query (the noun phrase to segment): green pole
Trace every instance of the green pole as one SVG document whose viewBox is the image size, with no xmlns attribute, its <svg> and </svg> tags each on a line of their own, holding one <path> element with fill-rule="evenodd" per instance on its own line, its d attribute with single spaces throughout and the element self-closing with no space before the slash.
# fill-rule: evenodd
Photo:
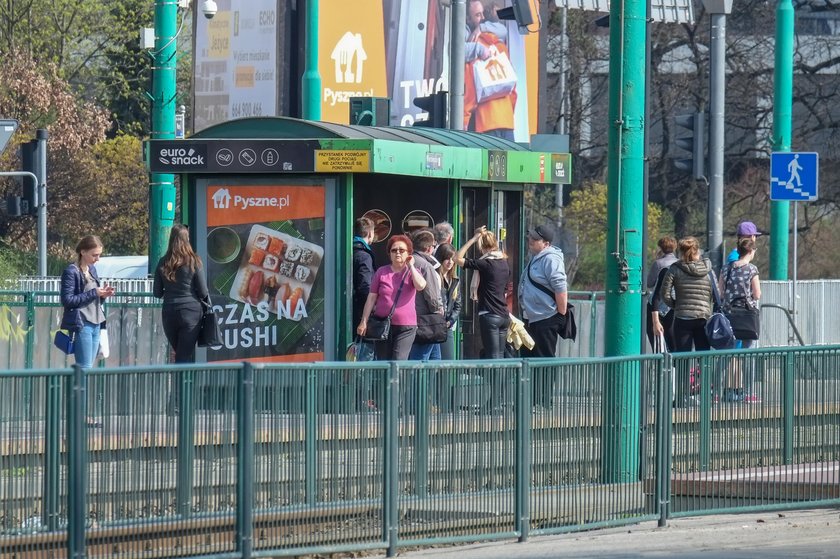
<svg viewBox="0 0 840 559">
<path fill-rule="evenodd" d="M 610 17 L 609 138 L 607 214 L 606 295 L 605 321 L 608 326 L 605 335 L 605 352 L 607 356 L 638 355 L 641 346 L 642 270 L 644 214 L 644 163 L 646 47 L 646 2 L 642 0 L 612 2 Z M 639 430 L 639 366 L 627 360 L 605 366 L 602 453 L 605 482 L 623 482 L 633 479 L 637 473 Z"/>
<path fill-rule="evenodd" d="M 791 0 L 779 0 L 777 5 L 776 42 L 774 80 L 773 137 L 773 151 L 788 152 L 791 148 L 792 103 L 793 89 L 794 9 Z M 770 280 L 788 280 L 789 209 L 790 203 L 786 201 L 771 201 L 770 230 Z"/>
<path fill-rule="evenodd" d="M 302 80 L 302 115 L 304 119 L 317 121 L 321 119 L 321 104 L 320 100 L 322 84 L 318 66 L 318 49 L 319 37 L 318 33 L 319 23 L 319 0 L 306 0 L 306 46 L 305 69 Z"/>
<path fill-rule="evenodd" d="M 177 0 L 155 0 L 154 26 L 155 32 L 155 48 L 153 56 L 152 81 L 152 139 L 175 139 L 176 64 Z M 150 178 L 149 217 L 149 273 L 153 271 L 159 259 L 166 251 L 169 233 L 174 220 L 175 210 L 175 198 L 174 175 L 170 174 L 151 173 Z"/>
</svg>

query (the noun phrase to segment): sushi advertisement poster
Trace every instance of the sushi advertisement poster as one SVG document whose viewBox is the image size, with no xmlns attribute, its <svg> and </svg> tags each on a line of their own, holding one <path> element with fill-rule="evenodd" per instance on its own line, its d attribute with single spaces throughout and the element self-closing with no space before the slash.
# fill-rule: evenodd
<svg viewBox="0 0 840 559">
<path fill-rule="evenodd" d="M 243 360 L 281 362 L 297 362 L 324 360 L 324 275 L 323 270 L 325 222 L 325 190 L 324 186 L 238 185 L 234 186 L 214 186 L 207 189 L 207 275 L 211 298 L 220 318 L 224 345 L 216 350 L 208 348 L 208 361 Z"/>
</svg>

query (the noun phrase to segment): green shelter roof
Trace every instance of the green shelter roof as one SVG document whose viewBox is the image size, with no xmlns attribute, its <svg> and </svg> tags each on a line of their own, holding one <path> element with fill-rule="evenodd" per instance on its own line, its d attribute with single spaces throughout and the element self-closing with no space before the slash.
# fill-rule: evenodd
<svg viewBox="0 0 840 559">
<path fill-rule="evenodd" d="M 232 120 L 212 126 L 195 134 L 191 138 L 202 139 L 242 137 L 269 139 L 339 138 L 348 139 L 376 139 L 449 146 L 512 151 L 531 151 L 526 147 L 508 140 L 473 132 L 431 128 L 358 126 L 305 120 L 288 117 L 257 117 Z"/>
</svg>

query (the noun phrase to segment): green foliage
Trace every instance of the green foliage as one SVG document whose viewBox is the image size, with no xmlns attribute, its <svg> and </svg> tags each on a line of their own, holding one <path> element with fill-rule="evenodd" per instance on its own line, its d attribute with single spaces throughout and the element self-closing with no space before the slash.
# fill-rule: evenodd
<svg viewBox="0 0 840 559">
<path fill-rule="evenodd" d="M 572 233 L 575 243 L 575 250 L 566 252 L 566 268 L 570 283 L 576 288 L 585 289 L 603 289 L 605 273 L 607 222 L 607 186 L 602 183 L 596 183 L 588 187 L 574 191 L 571 195 L 571 201 L 564 211 L 565 228 Z M 669 218 L 659 205 L 648 203 L 647 228 L 648 252 L 652 253 L 655 249 L 657 241 L 663 232 L 669 229 Z"/>
</svg>

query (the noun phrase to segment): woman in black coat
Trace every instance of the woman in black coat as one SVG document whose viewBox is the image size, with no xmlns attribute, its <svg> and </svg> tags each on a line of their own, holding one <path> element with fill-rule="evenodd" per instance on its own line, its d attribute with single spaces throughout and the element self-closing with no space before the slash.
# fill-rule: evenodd
<svg viewBox="0 0 840 559">
<path fill-rule="evenodd" d="M 178 224 L 172 228 L 167 252 L 160 260 L 155 271 L 153 289 L 155 297 L 163 299 L 162 314 L 163 327 L 166 337 L 174 351 L 176 363 L 192 363 L 195 359 L 195 351 L 204 309 L 202 301 L 209 303 L 209 294 L 200 257 L 195 253 L 190 243 L 188 227 Z"/>
</svg>

